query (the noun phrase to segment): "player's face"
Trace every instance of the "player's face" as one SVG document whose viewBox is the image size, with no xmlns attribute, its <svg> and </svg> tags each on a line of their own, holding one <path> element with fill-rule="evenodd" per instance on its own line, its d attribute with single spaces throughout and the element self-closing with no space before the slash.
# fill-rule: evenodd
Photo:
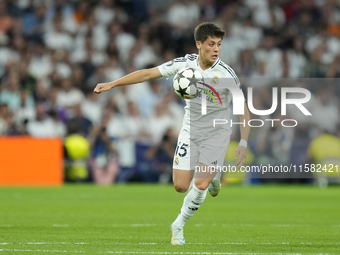
<svg viewBox="0 0 340 255">
<path fill-rule="evenodd" d="M 221 38 L 208 36 L 208 38 L 202 43 L 198 41 L 196 44 L 197 48 L 199 49 L 200 55 L 204 60 L 204 62 L 213 63 L 217 60 L 221 49 L 221 43 L 222 39 Z"/>
</svg>

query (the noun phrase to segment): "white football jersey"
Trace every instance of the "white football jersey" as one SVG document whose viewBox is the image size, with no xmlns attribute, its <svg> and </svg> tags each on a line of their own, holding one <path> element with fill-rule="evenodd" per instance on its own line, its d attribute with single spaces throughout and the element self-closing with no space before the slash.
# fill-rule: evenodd
<svg viewBox="0 0 340 255">
<path fill-rule="evenodd" d="M 221 128 L 231 131 L 230 122 L 230 111 L 229 106 L 232 99 L 232 95 L 229 89 L 220 87 L 221 84 L 232 84 L 239 87 L 240 83 L 238 78 L 233 70 L 219 59 L 209 68 L 205 70 L 202 70 L 198 62 L 198 54 L 188 54 L 184 57 L 177 58 L 159 66 L 158 67 L 163 77 L 169 78 L 177 73 L 180 69 L 188 67 L 198 70 L 203 75 L 205 85 L 200 84 L 198 85 L 200 93 L 195 99 L 186 99 L 185 113 L 183 121 L 183 128 L 189 130 L 191 135 L 195 134 L 195 136 L 206 137 L 213 132 L 217 131 Z M 206 95 L 207 106 L 206 111 L 207 115 L 202 115 L 202 106 L 201 99 L 202 95 Z M 228 120 L 228 123 L 224 125 L 217 125 L 213 128 L 214 119 L 223 119 Z M 215 90 L 218 94 L 216 96 Z"/>
</svg>

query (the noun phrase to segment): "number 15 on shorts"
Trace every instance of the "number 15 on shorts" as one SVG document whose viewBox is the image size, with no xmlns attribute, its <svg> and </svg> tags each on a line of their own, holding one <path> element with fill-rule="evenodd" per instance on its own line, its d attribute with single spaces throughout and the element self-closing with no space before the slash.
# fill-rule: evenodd
<svg viewBox="0 0 340 255">
<path fill-rule="evenodd" d="M 176 148 L 175 155 L 175 156 L 184 157 L 187 155 L 187 146 L 189 145 L 181 142 L 179 142 Z"/>
</svg>

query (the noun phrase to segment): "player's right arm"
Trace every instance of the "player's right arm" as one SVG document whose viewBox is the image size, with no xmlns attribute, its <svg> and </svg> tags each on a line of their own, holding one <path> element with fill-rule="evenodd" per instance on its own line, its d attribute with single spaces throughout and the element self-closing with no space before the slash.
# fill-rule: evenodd
<svg viewBox="0 0 340 255">
<path fill-rule="evenodd" d="M 153 79 L 159 78 L 163 76 L 163 77 L 168 78 L 176 74 L 179 69 L 185 67 L 188 55 L 184 56 L 186 57 L 178 58 L 174 59 L 157 67 L 149 69 L 143 69 L 129 74 L 115 81 L 106 83 L 99 83 L 94 90 L 94 92 L 99 94 L 117 86 L 127 85 L 132 84 L 139 83 Z"/>
<path fill-rule="evenodd" d="M 132 84 L 139 83 L 153 79 L 159 78 L 163 76 L 162 75 L 158 67 L 154 67 L 156 68 L 144 69 L 140 70 L 129 74 L 117 80 L 110 82 L 104 83 L 100 83 L 95 87 L 94 92 L 99 94 L 102 92 L 108 91 L 112 88 L 119 86 L 127 85 Z"/>
</svg>

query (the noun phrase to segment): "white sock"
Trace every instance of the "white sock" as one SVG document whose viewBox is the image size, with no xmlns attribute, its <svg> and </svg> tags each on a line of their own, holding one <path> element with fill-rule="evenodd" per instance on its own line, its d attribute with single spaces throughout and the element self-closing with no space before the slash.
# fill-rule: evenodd
<svg viewBox="0 0 340 255">
<path fill-rule="evenodd" d="M 180 213 L 176 219 L 173 223 L 174 225 L 183 227 L 186 221 L 190 219 L 198 209 L 200 206 L 204 201 L 206 196 L 207 190 L 201 190 L 196 187 L 194 183 L 192 188 L 187 194 L 184 199 L 183 205 Z"/>
</svg>

